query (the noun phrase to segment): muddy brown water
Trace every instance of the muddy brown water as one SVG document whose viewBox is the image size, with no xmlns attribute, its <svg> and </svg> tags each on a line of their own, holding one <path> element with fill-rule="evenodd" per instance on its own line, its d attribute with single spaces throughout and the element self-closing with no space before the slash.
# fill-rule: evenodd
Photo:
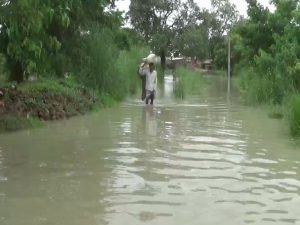
<svg viewBox="0 0 300 225">
<path fill-rule="evenodd" d="M 146 107 L 137 99 L 130 99 L 119 105 L 96 113 L 49 124 L 43 128 L 0 135 L 0 225 L 120 225 L 124 224 L 137 225 L 159 224 L 168 225 L 210 225 L 221 224 L 225 225 L 256 224 L 300 224 L 300 149 L 289 136 L 283 121 L 269 119 L 265 110 L 243 106 L 239 101 L 237 94 L 226 95 L 227 82 L 217 78 L 208 78 L 211 84 L 201 96 L 188 97 L 183 101 L 174 100 L 172 93 L 172 78 L 167 76 L 154 107 Z"/>
</svg>

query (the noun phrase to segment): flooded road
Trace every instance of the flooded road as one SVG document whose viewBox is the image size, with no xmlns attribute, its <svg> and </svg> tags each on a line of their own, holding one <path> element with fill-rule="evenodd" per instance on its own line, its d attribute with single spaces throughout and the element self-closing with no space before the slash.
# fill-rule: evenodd
<svg viewBox="0 0 300 225">
<path fill-rule="evenodd" d="M 246 107 L 239 103 L 238 98 L 233 92 L 229 99 L 226 94 L 227 83 L 215 78 L 211 79 L 211 86 L 200 96 L 190 97 L 183 101 L 176 101 L 172 95 L 172 78 L 167 77 L 154 107 L 146 107 L 137 99 L 131 99 L 118 106 L 89 115 L 49 124 L 44 128 L 9 134 L 0 135 L 0 225 L 138 225 L 158 224 L 171 225 L 211 225 L 222 224 L 226 225 L 257 224 L 300 224 L 300 150 L 290 138 L 283 121 L 269 119 L 265 110 Z"/>
</svg>

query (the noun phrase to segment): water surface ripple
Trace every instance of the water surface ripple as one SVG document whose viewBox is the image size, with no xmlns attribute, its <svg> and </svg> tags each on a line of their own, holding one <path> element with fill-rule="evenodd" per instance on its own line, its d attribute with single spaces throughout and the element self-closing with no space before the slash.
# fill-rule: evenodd
<svg viewBox="0 0 300 225">
<path fill-rule="evenodd" d="M 168 93 L 162 93 L 155 107 L 146 107 L 135 99 L 110 109 L 105 109 L 98 113 L 51 124 L 45 128 L 2 135 L 0 137 L 0 225 L 23 225 L 58 224 L 71 225 L 93 224 L 97 225 L 144 224 L 188 225 L 243 224 L 300 224 L 299 206 L 300 202 L 300 178 L 299 174 L 300 154 L 296 146 L 282 129 L 284 122 L 268 119 L 264 110 L 245 107 L 233 99 L 228 100 L 224 91 L 220 90 L 218 81 L 214 81 L 217 85 L 213 85 L 207 94 L 182 101 L 173 100 Z"/>
</svg>

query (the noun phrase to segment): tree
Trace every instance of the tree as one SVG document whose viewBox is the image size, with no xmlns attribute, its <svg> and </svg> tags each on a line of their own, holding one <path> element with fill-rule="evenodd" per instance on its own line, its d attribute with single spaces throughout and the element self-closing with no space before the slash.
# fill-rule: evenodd
<svg viewBox="0 0 300 225">
<path fill-rule="evenodd" d="M 211 2 L 213 11 L 212 12 L 217 21 L 218 25 L 214 31 L 213 29 L 213 35 L 221 36 L 225 33 L 228 33 L 233 26 L 239 19 L 239 15 L 235 5 L 230 3 L 229 0 L 212 0 Z"/>
<path fill-rule="evenodd" d="M 241 19 L 235 5 L 228 0 L 212 0 L 212 11 L 210 17 L 211 17 L 209 26 L 210 34 L 210 55 L 213 60 L 215 65 L 219 68 L 225 68 L 227 64 L 227 47 L 226 43 L 227 41 L 227 37 L 234 26 Z"/>
<path fill-rule="evenodd" d="M 180 0 L 166 0 L 162 1 L 158 0 L 132 0 L 130 6 L 128 15 L 129 15 L 131 23 L 136 31 L 140 34 L 145 38 L 146 42 L 152 45 L 156 53 L 161 56 L 161 64 L 164 69 L 165 63 L 166 51 L 171 42 L 172 34 L 172 27 L 174 22 L 172 18 L 173 15 L 177 9 L 181 2 Z"/>
<path fill-rule="evenodd" d="M 198 57 L 211 57 L 214 61 L 215 65 L 219 67 L 223 67 L 226 65 L 227 51 L 225 44 L 227 32 L 236 24 L 239 18 L 239 15 L 234 4 L 232 4 L 227 0 L 212 0 L 212 10 L 211 12 L 205 9 L 200 9 L 198 5 L 192 0 L 188 0 L 182 5 L 176 18 L 174 27 L 176 34 L 175 36 L 176 42 L 175 46 L 183 51 L 183 46 L 185 45 L 185 54 L 191 54 L 186 52 L 187 49 L 195 49 L 199 52 Z M 198 43 L 192 46 L 190 41 Z M 196 38 L 195 32 L 200 36 Z M 190 43 L 185 43 L 186 40 Z"/>
<path fill-rule="evenodd" d="M 202 26 L 198 27 L 195 27 L 190 29 L 186 31 L 180 36 L 176 46 L 177 46 L 179 51 L 186 56 L 192 57 L 192 58 L 196 57 L 199 59 L 203 60 L 207 58 L 208 56 L 209 42 L 208 35 L 208 31 Z"/>
<path fill-rule="evenodd" d="M 241 56 L 241 65 L 252 68 L 253 73 L 250 74 L 248 79 L 249 87 L 252 85 L 256 87 L 255 99 L 261 102 L 269 102 L 275 104 L 281 104 L 286 93 L 296 89 L 300 90 L 300 55 L 299 6 L 299 0 L 273 0 L 277 10 L 273 13 L 266 8 L 262 7 L 256 0 L 247 0 L 248 4 L 248 12 L 249 18 L 235 28 L 235 33 L 239 38 L 238 50 Z"/>
<path fill-rule="evenodd" d="M 54 64 L 56 63 L 54 59 L 69 58 L 73 61 L 72 54 L 76 48 L 76 43 L 79 45 L 82 34 L 89 31 L 90 27 L 94 24 L 101 24 L 104 26 L 113 26 L 119 19 L 109 12 L 103 11 L 111 2 L 108 0 L 92 0 L 88 1 L 80 0 L 67 0 L 63 1 L 57 0 L 50 1 L 38 0 L 28 0 L 10 1 L 2 0 L 0 3 L 0 43 L 1 45 L 0 50 L 6 58 L 7 63 L 10 71 L 10 79 L 20 82 L 24 81 L 24 73 L 28 73 L 49 74 L 56 73 Z M 62 57 L 56 56 L 62 55 Z"/>
</svg>

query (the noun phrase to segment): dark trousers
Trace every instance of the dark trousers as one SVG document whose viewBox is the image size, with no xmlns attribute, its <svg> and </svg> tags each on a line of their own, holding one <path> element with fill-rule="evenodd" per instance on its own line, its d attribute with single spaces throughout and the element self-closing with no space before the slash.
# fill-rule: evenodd
<svg viewBox="0 0 300 225">
<path fill-rule="evenodd" d="M 142 101 L 145 100 L 146 96 L 146 77 L 145 76 L 141 76 L 142 83 L 141 87 L 142 85 L 142 92 L 141 97 Z"/>
<path fill-rule="evenodd" d="M 149 99 L 150 100 L 150 104 L 153 105 L 154 97 L 154 90 L 151 94 L 146 97 L 146 104 L 148 104 L 149 103 Z"/>
</svg>

